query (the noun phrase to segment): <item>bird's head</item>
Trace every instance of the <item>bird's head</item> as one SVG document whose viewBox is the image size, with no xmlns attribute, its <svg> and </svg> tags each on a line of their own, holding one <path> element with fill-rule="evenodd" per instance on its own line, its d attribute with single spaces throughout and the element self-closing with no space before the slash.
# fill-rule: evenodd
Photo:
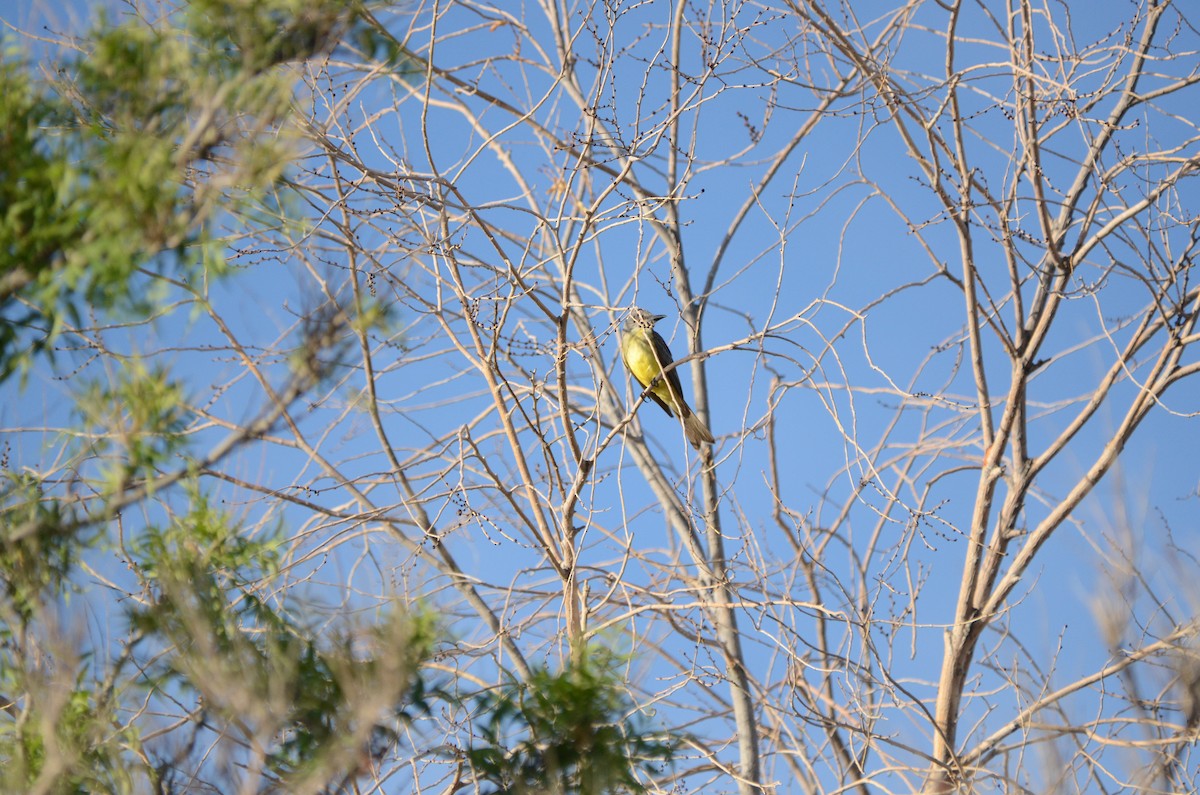
<svg viewBox="0 0 1200 795">
<path fill-rule="evenodd" d="M 630 309 L 625 321 L 625 331 L 634 331 L 638 329 L 652 329 L 656 322 L 665 318 L 665 315 L 656 315 L 639 307 L 634 306 Z"/>
</svg>

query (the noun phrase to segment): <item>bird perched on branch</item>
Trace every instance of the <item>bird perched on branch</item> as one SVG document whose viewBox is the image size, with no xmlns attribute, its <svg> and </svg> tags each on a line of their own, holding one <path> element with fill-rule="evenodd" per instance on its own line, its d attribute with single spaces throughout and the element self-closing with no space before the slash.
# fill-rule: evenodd
<svg viewBox="0 0 1200 795">
<path fill-rule="evenodd" d="M 665 341 L 654 329 L 655 322 L 665 319 L 665 315 L 655 315 L 638 307 L 632 307 L 625 321 L 620 341 L 621 355 L 626 368 L 640 385 L 648 388 L 648 394 L 665 412 L 681 420 L 686 438 L 699 451 L 704 443 L 713 444 L 714 438 L 705 424 L 692 410 L 684 399 L 677 370 L 673 368 L 664 373 L 664 369 L 673 363 L 674 359 Z"/>
</svg>

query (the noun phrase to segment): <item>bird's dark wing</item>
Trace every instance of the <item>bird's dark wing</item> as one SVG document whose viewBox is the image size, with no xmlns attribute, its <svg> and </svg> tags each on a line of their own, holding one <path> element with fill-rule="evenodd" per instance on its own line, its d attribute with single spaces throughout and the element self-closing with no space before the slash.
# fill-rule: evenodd
<svg viewBox="0 0 1200 795">
<path fill-rule="evenodd" d="M 672 369 L 663 376 L 675 404 L 671 406 L 666 405 L 661 399 L 651 393 L 655 400 L 669 415 L 687 417 L 691 412 L 683 397 L 678 369 Z M 675 360 L 664 339 L 656 332 L 650 329 L 649 334 L 652 342 L 656 359 L 662 369 L 671 364 Z"/>
<path fill-rule="evenodd" d="M 674 411 L 655 394 L 652 391 L 647 393 L 652 400 L 665 412 L 670 416 L 675 416 Z"/>
</svg>

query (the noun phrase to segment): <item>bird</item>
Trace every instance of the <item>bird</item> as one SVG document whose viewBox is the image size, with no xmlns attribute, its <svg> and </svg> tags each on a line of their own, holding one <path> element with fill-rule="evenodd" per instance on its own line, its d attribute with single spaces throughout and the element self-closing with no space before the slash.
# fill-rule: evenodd
<svg viewBox="0 0 1200 795">
<path fill-rule="evenodd" d="M 702 419 L 691 410 L 683 396 L 679 375 L 675 368 L 663 373 L 664 368 L 673 363 L 674 359 L 664 339 L 654 329 L 655 323 L 666 318 L 635 306 L 631 308 L 625 320 L 620 340 L 621 357 L 627 370 L 642 387 L 648 388 L 648 394 L 667 414 L 681 419 L 685 436 L 694 448 L 701 452 L 703 443 L 713 444 L 714 438 Z"/>
</svg>

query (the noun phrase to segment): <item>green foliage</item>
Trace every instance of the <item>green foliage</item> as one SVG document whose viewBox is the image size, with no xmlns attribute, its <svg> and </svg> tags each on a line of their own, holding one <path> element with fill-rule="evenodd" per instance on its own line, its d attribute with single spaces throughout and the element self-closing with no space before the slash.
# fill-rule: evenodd
<svg viewBox="0 0 1200 795">
<path fill-rule="evenodd" d="M 35 702 L 20 705 L 26 710 L 23 721 L 15 723 L 0 720 L 0 765 L 9 791 L 26 791 L 45 781 L 54 781 L 52 792 L 62 795 L 84 795 L 88 793 L 129 793 L 135 790 L 126 757 L 138 745 L 135 732 L 117 724 L 107 707 L 97 707 L 98 695 L 82 683 L 63 692 L 53 692 L 54 683 L 44 683 Z M 16 684 L 29 690 L 28 684 L 19 677 L 6 677 L 5 686 Z"/>
<path fill-rule="evenodd" d="M 0 380 L 18 367 L 27 365 L 30 354 L 19 351 L 18 329 L 33 323 L 39 313 L 37 309 L 19 304 L 14 298 L 62 258 L 62 242 L 76 232 L 83 220 L 77 211 L 62 206 L 59 195 L 68 190 L 75 174 L 68 158 L 49 156 L 41 144 L 43 127 L 53 123 L 63 110 L 62 106 L 35 89 L 24 67 L 6 47 L 0 67 L 0 321 Z"/>
<path fill-rule="evenodd" d="M 47 616 L 72 588 L 68 577 L 84 545 L 92 540 L 73 530 L 63 515 L 59 502 L 46 496 L 44 484 L 31 473 L 7 470 L 7 461 L 0 490 L 0 580 L 3 584 L 3 597 L 0 601 L 0 703 L 0 780 L 9 786 L 3 791 L 24 791 L 52 780 L 55 793 L 133 792 L 128 761 L 137 746 L 136 729 L 117 723 L 109 693 L 87 680 L 88 662 L 73 648 L 44 648 L 55 641 L 44 629 Z"/>
<path fill-rule="evenodd" d="M 77 399 L 77 412 L 86 433 L 89 455 L 98 457 L 105 462 L 101 475 L 101 492 L 111 497 L 137 480 L 150 481 L 169 460 L 184 447 L 184 431 L 187 419 L 182 386 L 162 367 L 148 369 L 140 359 L 126 359 L 126 366 L 114 374 L 111 383 L 93 381 L 82 389 Z"/>
<path fill-rule="evenodd" d="M 268 761 L 278 775 L 301 778 L 319 773 L 322 767 L 339 767 L 364 755 L 376 760 L 396 744 L 398 728 L 428 708 L 423 680 L 417 675 L 418 666 L 428 654 L 431 637 L 429 622 L 397 614 L 385 617 L 380 624 L 370 627 L 360 638 L 345 634 L 320 644 L 310 639 L 288 649 L 300 652 L 300 662 L 295 671 L 294 688 L 295 698 L 279 742 Z M 369 720 L 361 720 L 362 709 L 376 703 Z M 360 643 L 373 650 L 367 657 L 355 651 Z"/>
<path fill-rule="evenodd" d="M 291 0 L 196 0 L 156 25 L 136 18 L 116 26 L 103 22 L 85 39 L 91 49 L 63 57 L 49 82 L 12 47 L 5 48 L 0 66 L 0 321 L 0 381 L 28 367 L 36 353 L 48 350 L 66 322 L 79 323 L 85 309 L 146 314 L 152 302 L 130 283 L 142 268 L 188 280 L 223 269 L 220 247 L 213 243 L 212 225 L 217 218 L 255 206 L 280 188 L 293 151 L 286 129 L 295 75 L 268 67 L 328 50 L 355 25 L 362 32 L 360 5 L 342 0 L 295 1 Z"/>
<path fill-rule="evenodd" d="M 218 51 L 238 54 L 242 68 L 251 73 L 258 73 L 278 64 L 314 57 L 331 49 L 359 19 L 362 5 L 352 0 L 260 0 L 253 2 L 242 0 L 192 0 L 187 9 L 191 28 L 204 39 L 213 43 Z"/>
<path fill-rule="evenodd" d="M 23 624 L 31 620 L 37 606 L 47 591 L 61 591 L 82 539 L 63 532 L 64 522 L 60 502 L 46 497 L 41 481 L 31 473 L 19 473 L 5 469 L 0 474 L 0 526 L 5 530 L 0 539 L 0 577 L 4 592 L 3 615 L 10 615 Z M 0 640 L 7 639 L 9 632 L 6 621 L 0 624 Z"/>
<path fill-rule="evenodd" d="M 354 46 L 362 57 L 379 62 L 411 67 L 411 58 L 400 43 L 373 22 L 363 3 L 358 0 L 191 0 L 188 5 L 189 27 L 220 51 L 237 54 L 242 70 L 255 74 L 280 64 L 321 56 L 343 43 Z"/>
<path fill-rule="evenodd" d="M 604 650 L 594 649 L 581 657 L 581 661 L 558 674 L 538 669 L 528 682 L 509 685 L 478 698 L 477 741 L 467 754 L 478 780 L 491 788 L 488 792 L 521 795 L 561 794 L 595 795 L 620 792 L 638 793 L 647 791 L 638 775 L 654 776 L 672 756 L 670 745 L 643 725 L 620 689 L 618 677 L 606 666 Z"/>
<path fill-rule="evenodd" d="M 278 569 L 277 541 L 247 539 L 227 515 L 213 509 L 201 495 L 193 493 L 190 512 L 164 529 L 150 529 L 139 542 L 140 569 L 155 599 L 148 605 L 131 610 L 130 618 L 150 646 L 169 650 L 157 656 L 157 688 L 198 693 L 210 711 L 209 722 L 268 746 L 267 769 L 286 781 L 350 774 L 363 757 L 376 757 L 394 744 L 397 728 L 425 708 L 426 691 L 417 670 L 430 652 L 434 626 L 428 618 L 399 611 L 390 612 L 369 626 L 323 633 L 293 618 L 311 612 L 301 603 L 274 605 L 260 593 L 259 584 Z"/>
<path fill-rule="evenodd" d="M 107 709 L 97 705 L 98 699 L 85 682 L 80 664 L 71 651 L 55 656 L 48 654 L 38 625 L 47 614 L 47 604 L 63 598 L 70 589 L 69 574 L 87 539 L 68 530 L 60 502 L 47 496 L 44 483 L 32 473 L 9 470 L 7 451 L 0 472 L 0 547 L 0 700 L 0 768 L 7 791 L 23 791 L 47 776 L 57 782 L 54 792 L 79 793 L 98 791 L 117 792 L 130 791 L 120 758 L 132 736 L 114 726 Z M 75 670 L 81 671 L 76 681 L 71 681 Z"/>
</svg>

